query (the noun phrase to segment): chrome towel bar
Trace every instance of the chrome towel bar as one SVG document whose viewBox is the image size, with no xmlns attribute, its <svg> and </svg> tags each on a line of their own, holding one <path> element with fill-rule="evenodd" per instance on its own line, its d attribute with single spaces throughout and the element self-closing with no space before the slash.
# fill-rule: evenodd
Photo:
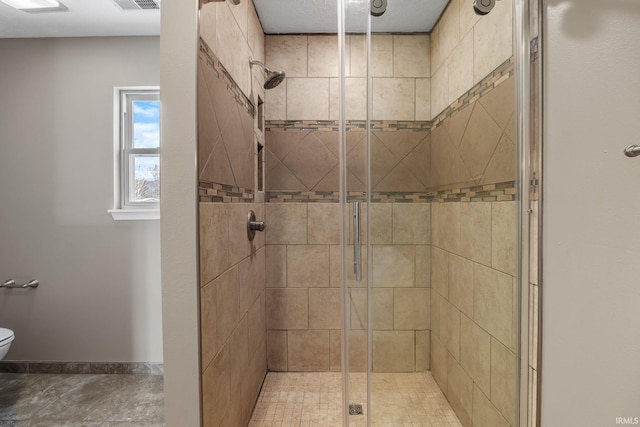
<svg viewBox="0 0 640 427">
<path fill-rule="evenodd" d="M 5 283 L 0 284 L 0 288 L 37 288 L 39 285 L 39 281 L 34 279 L 26 283 L 22 284 L 17 284 L 15 280 L 11 279 L 10 279 L 3 282 Z"/>
<path fill-rule="evenodd" d="M 636 145 L 628 145 L 624 150 L 624 154 L 628 157 L 636 157 L 640 155 L 640 146 Z"/>
</svg>

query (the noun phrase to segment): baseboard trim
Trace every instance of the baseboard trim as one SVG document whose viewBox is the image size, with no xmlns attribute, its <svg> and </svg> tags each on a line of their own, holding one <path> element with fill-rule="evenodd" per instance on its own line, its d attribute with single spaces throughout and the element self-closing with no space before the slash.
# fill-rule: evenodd
<svg viewBox="0 0 640 427">
<path fill-rule="evenodd" d="M 162 363 L 131 362 L 74 362 L 52 361 L 0 361 L 0 373 L 27 373 L 50 374 L 122 374 L 145 375 L 163 375 L 164 370 Z"/>
</svg>

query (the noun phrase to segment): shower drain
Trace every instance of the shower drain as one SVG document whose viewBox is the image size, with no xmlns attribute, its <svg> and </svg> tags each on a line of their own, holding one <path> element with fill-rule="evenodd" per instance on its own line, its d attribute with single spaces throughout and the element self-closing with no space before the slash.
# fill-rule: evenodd
<svg viewBox="0 0 640 427">
<path fill-rule="evenodd" d="M 349 404 L 349 415 L 363 415 L 363 409 L 362 404 Z"/>
</svg>

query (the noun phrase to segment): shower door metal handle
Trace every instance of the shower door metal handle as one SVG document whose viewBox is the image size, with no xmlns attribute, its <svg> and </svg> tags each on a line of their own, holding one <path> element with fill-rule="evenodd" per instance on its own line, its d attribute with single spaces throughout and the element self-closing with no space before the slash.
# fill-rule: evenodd
<svg viewBox="0 0 640 427">
<path fill-rule="evenodd" d="M 361 281 L 361 256 L 360 233 L 360 202 L 354 202 L 353 225 L 353 232 L 354 254 L 354 273 L 357 281 Z"/>
<path fill-rule="evenodd" d="M 638 145 L 628 145 L 624 150 L 624 154 L 628 157 L 633 157 L 640 156 L 640 146 Z"/>
</svg>

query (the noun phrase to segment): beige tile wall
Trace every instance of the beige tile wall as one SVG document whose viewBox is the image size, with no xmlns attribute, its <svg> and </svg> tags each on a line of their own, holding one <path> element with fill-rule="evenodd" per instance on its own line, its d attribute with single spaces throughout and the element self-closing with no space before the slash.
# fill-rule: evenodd
<svg viewBox="0 0 640 427">
<path fill-rule="evenodd" d="M 375 35 L 372 40 L 373 60 L 373 119 L 428 120 L 447 106 L 511 56 L 511 5 L 499 3 L 490 15 L 479 19 L 473 12 L 470 0 L 453 0 L 431 35 L 394 36 L 390 35 Z M 373 191 L 422 191 L 510 181 L 515 173 L 513 78 L 499 82 L 496 88 L 456 113 L 429 136 L 427 132 L 374 132 L 372 137 Z M 335 36 L 266 36 L 267 63 L 278 69 L 291 69 L 285 85 L 267 93 L 266 118 L 273 120 L 336 120 L 338 116 L 336 45 Z M 337 191 L 339 183 L 338 169 L 337 134 L 332 132 L 310 132 L 273 129 L 266 134 L 266 188 L 270 191 Z M 364 38 L 350 35 L 348 42 L 347 120 L 365 119 Z M 364 144 L 359 134 L 350 132 L 353 143 L 348 146 L 349 190 L 360 191 L 364 188 Z M 422 72 L 431 68 L 431 80 Z M 479 49 L 480 45 L 490 45 L 486 52 Z M 496 37 L 485 40 L 488 31 Z M 421 55 L 430 47 L 430 55 Z"/>
<path fill-rule="evenodd" d="M 266 232 L 266 303 L 268 368 L 277 371 L 337 371 L 341 370 L 342 299 L 341 288 L 340 205 L 336 203 L 266 203 L 266 219 L 269 225 Z M 430 240 L 430 204 L 387 203 L 372 205 L 372 266 L 374 340 L 373 345 L 373 370 L 380 372 L 403 372 L 429 369 L 430 361 Z M 350 343 L 349 358 L 353 370 L 364 371 L 366 356 L 365 343 L 367 322 L 365 282 L 355 281 L 353 272 L 349 268 L 348 281 L 350 299 L 349 324 Z M 363 246 L 363 277 L 366 278 L 366 246 Z M 348 248 L 348 263 L 353 263 L 353 245 Z M 367 206 L 363 206 L 362 216 L 366 217 Z"/>
<path fill-rule="evenodd" d="M 211 2 L 201 6 L 199 20 L 199 28 L 200 36 L 216 54 L 238 86 L 246 96 L 252 99 L 252 93 L 262 87 L 263 77 L 262 70 L 257 67 L 249 68 L 249 57 L 264 62 L 264 33 L 252 0 L 248 1 L 241 1 L 239 5 L 234 5 L 230 2 Z"/>
<path fill-rule="evenodd" d="M 515 134 L 514 77 L 509 77 L 483 96 L 457 111 L 432 131 L 431 138 L 430 179 L 431 189 L 459 188 L 463 187 L 513 181 L 515 177 Z"/>
<path fill-rule="evenodd" d="M 339 171 L 338 132 L 272 129 L 266 132 L 266 152 L 265 163 L 267 191 L 339 191 Z M 371 135 L 372 179 L 373 191 L 425 192 L 430 185 L 430 175 L 424 165 L 429 159 L 431 144 L 431 138 L 428 131 L 409 131 L 381 132 L 374 131 Z M 359 129 L 347 132 L 347 162 L 348 176 L 347 185 L 349 191 L 364 191 L 365 175 L 365 132 Z"/>
<path fill-rule="evenodd" d="M 267 370 L 266 361 L 265 272 L 265 235 L 259 232 L 251 243 L 246 235 L 246 218 L 250 209 L 255 211 L 258 219 L 264 218 L 264 203 L 199 203 L 200 315 L 203 426 L 247 425 Z M 257 121 L 236 98 L 238 89 L 257 107 L 258 96 L 264 99 L 262 70 L 249 67 L 249 57 L 264 61 L 264 35 L 252 1 L 244 1 L 236 6 L 227 1 L 204 4 L 200 12 L 200 36 L 236 84 L 229 84 L 211 64 L 211 58 L 200 52 L 198 71 L 198 167 L 200 180 L 254 190 L 257 177 L 257 157 L 256 142 L 265 140 L 257 127 Z"/>
<path fill-rule="evenodd" d="M 412 233 L 402 229 L 404 223 L 393 215 L 404 205 L 373 205 L 371 215 L 382 226 L 372 235 L 374 328 L 373 357 L 374 370 L 403 371 L 430 368 L 464 425 L 484 426 L 515 425 L 516 308 L 515 271 L 515 204 L 511 202 L 433 204 L 428 243 L 401 240 Z M 267 273 L 268 365 L 275 370 L 339 370 L 340 333 L 336 320 L 339 295 L 331 288 L 339 286 L 339 236 L 323 237 L 322 232 L 310 231 L 317 224 L 310 211 L 340 209 L 329 204 L 267 204 L 267 217 L 276 222 L 267 238 Z M 471 0 L 453 0 L 432 35 L 409 38 L 380 35 L 373 36 L 373 119 L 402 120 L 430 120 L 511 56 L 511 4 L 500 1 L 490 16 L 480 18 L 473 13 Z M 513 82 L 512 78 L 456 114 L 411 147 L 412 142 L 398 143 L 398 135 L 374 135 L 371 150 L 378 148 L 373 178 L 377 191 L 418 191 L 510 181 L 514 180 Z M 267 94 L 267 120 L 334 120 L 338 118 L 336 40 L 325 36 L 267 36 L 266 57 L 270 67 L 287 71 L 287 83 Z M 327 132 L 279 132 L 268 142 L 267 186 L 268 190 L 333 191 L 337 188 L 337 137 Z M 347 120 L 364 119 L 364 39 L 352 35 L 348 41 L 347 94 Z M 350 362 L 364 368 L 364 328 L 366 324 L 364 293 L 350 277 Z M 356 135 L 351 135 L 348 164 L 354 191 L 364 182 Z M 426 44 L 431 52 L 424 56 L 414 54 Z M 302 339 L 311 344 L 312 350 L 299 345 Z M 431 310 L 417 307 L 428 300 Z M 414 159 L 405 157 L 419 147 Z M 314 140 L 303 148 L 306 137 Z M 317 157 L 323 161 L 312 168 Z"/>
<path fill-rule="evenodd" d="M 514 76 L 501 81 L 490 91 L 454 113 L 432 131 L 375 131 L 371 133 L 372 183 L 374 191 L 422 192 L 514 181 L 515 177 L 515 135 Z M 338 147 L 338 133 L 330 131 L 285 130 L 275 128 L 266 132 L 266 190 L 271 191 L 339 191 Z M 365 131 L 354 130 L 347 133 L 347 167 L 349 175 L 347 181 L 349 191 L 363 191 L 365 180 Z"/>
<path fill-rule="evenodd" d="M 432 203 L 432 253 L 431 338 L 432 358 L 431 367 L 434 377 L 445 393 L 464 426 L 516 426 L 516 384 L 518 304 L 515 273 L 516 227 L 515 202 L 478 202 L 474 203 Z"/>
<path fill-rule="evenodd" d="M 497 82 L 494 88 L 454 113 L 432 131 L 375 131 L 371 133 L 372 173 L 373 191 L 387 191 L 420 192 L 514 181 L 515 177 L 515 135 L 514 76 Z M 275 128 L 266 132 L 266 155 L 265 159 L 266 187 L 267 191 L 339 191 L 338 147 L 338 133 L 331 131 L 311 131 Z M 347 162 L 348 176 L 347 183 L 349 191 L 363 191 L 365 180 L 365 132 L 359 130 L 347 131 Z"/>
<path fill-rule="evenodd" d="M 226 81 L 220 77 L 216 71 L 209 63 L 207 55 L 201 51 L 199 55 L 198 74 L 198 152 L 199 180 L 231 185 L 235 187 L 252 189 L 255 187 L 256 161 L 255 126 L 254 119 L 243 105 L 238 103 L 229 89 Z"/>
<path fill-rule="evenodd" d="M 267 35 L 265 39 L 265 53 L 267 66 L 275 70 L 285 71 L 287 77 L 281 85 L 266 93 L 266 120 L 337 120 L 339 116 L 339 85 L 338 40 L 337 35 Z M 373 120 L 393 120 L 422 121 L 431 119 L 430 84 L 431 68 L 429 51 L 430 39 L 429 34 L 403 35 L 385 35 L 372 36 Z M 347 108 L 346 119 L 351 120 L 364 120 L 366 116 L 366 61 L 364 36 L 353 35 L 346 38 L 346 88 Z"/>
<path fill-rule="evenodd" d="M 243 107 L 234 100 L 234 91 L 240 91 L 256 108 L 265 98 L 263 70 L 258 66 L 250 67 L 250 58 L 264 62 L 264 35 L 261 24 L 252 1 L 244 1 L 237 5 L 227 2 L 210 2 L 201 7 L 199 18 L 199 35 L 220 62 L 233 81 L 233 90 L 225 89 L 224 80 L 208 66 L 206 56 L 201 51 L 198 75 L 199 179 L 244 188 L 256 189 L 258 181 L 257 155 L 257 143 L 264 144 L 264 134 L 258 124 L 259 114 L 252 118 Z"/>
<path fill-rule="evenodd" d="M 432 81 L 431 98 L 431 109 L 432 117 L 436 117 L 439 113 L 452 103 L 501 64 L 512 56 L 512 2 L 498 2 L 490 14 L 482 17 L 473 12 L 473 0 L 452 0 L 440 20 L 431 33 L 431 77 Z"/>
<path fill-rule="evenodd" d="M 200 228 L 201 342 L 203 426 L 247 425 L 266 373 L 265 288 L 265 235 L 259 232 L 250 243 L 246 235 L 246 214 L 252 208 L 259 219 L 264 217 L 264 203 L 201 203 L 199 207 Z"/>
<path fill-rule="evenodd" d="M 431 367 L 434 377 L 447 396 L 463 425 L 477 427 L 516 426 L 517 344 L 518 305 L 515 272 L 516 241 L 515 202 L 480 202 L 432 204 L 432 254 Z M 515 177 L 514 79 L 510 78 L 453 115 L 432 131 L 431 139 L 431 189 L 441 189 L 513 181 Z M 431 110 L 433 118 L 512 56 L 512 4 L 498 1 L 492 13 L 483 17 L 474 14 L 472 6 L 473 0 L 452 0 L 443 16 L 431 34 L 431 55 L 432 67 Z"/>
</svg>

